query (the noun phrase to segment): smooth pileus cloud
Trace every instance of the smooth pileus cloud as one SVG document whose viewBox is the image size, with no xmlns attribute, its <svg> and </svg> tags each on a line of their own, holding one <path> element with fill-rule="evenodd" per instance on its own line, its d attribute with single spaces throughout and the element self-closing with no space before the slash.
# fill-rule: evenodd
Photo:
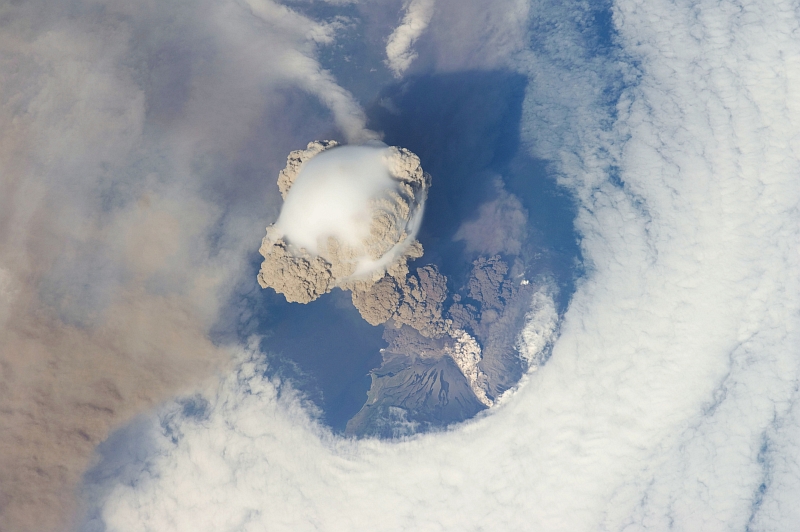
<svg viewBox="0 0 800 532">
<path fill-rule="evenodd" d="M 375 142 L 364 146 L 339 146 L 333 141 L 311 142 L 306 149 L 292 152 L 279 178 L 279 186 L 285 201 L 278 221 L 268 228 L 260 250 L 265 259 L 257 279 L 262 287 L 271 287 L 285 296 L 287 301 L 307 303 L 336 287 L 365 290 L 388 273 L 400 279 L 405 279 L 407 258 L 421 256 L 422 250 L 415 237 L 421 223 L 425 198 L 430 179 L 422 170 L 418 158 L 409 151 Z"/>
</svg>

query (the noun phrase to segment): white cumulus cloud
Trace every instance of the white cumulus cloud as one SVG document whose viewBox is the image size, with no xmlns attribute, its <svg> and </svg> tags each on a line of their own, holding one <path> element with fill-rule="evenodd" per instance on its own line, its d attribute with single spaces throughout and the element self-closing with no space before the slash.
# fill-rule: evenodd
<svg viewBox="0 0 800 532">
<path fill-rule="evenodd" d="M 416 530 L 728 530 L 789 530 L 796 523 L 793 505 L 800 486 L 797 474 L 797 383 L 800 379 L 800 288 L 799 284 L 800 126 L 800 48 L 794 4 L 777 0 L 739 3 L 618 0 L 613 7 L 619 48 L 613 56 L 593 57 L 582 42 L 580 12 L 530 10 L 539 44 L 515 59 L 531 78 L 522 133 L 533 152 L 551 162 L 579 205 L 576 224 L 588 270 L 571 301 L 549 361 L 529 376 L 524 386 L 488 414 L 452 430 L 397 442 L 343 440 L 318 427 L 292 395 L 282 396 L 249 357 L 209 396 L 208 417 L 153 426 L 158 448 L 133 483 L 119 483 L 110 492 L 101 513 L 109 530 L 300 530 L 329 529 Z M 613 107 L 606 107 L 609 89 L 618 79 L 627 82 Z M 599 62 L 624 61 L 617 79 Z M 545 25 L 547 13 L 561 24 Z"/>
</svg>

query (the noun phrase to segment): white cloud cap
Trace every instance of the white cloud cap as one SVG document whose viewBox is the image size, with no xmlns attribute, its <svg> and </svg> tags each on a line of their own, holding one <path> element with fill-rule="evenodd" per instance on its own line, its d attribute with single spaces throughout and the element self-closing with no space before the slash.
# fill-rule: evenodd
<svg viewBox="0 0 800 532">
<path fill-rule="evenodd" d="M 425 194 L 420 194 L 409 206 L 411 211 L 406 219 L 390 228 L 395 245 L 376 259 L 370 256 L 369 246 L 365 244 L 370 238 L 376 202 L 391 201 L 394 195 L 402 194 L 402 182 L 392 176 L 389 165 L 391 149 L 380 142 L 363 146 L 342 146 L 319 154 L 304 165 L 288 193 L 279 218 L 274 227 L 276 236 L 284 238 L 289 244 L 303 248 L 310 253 L 331 260 L 328 244 L 329 237 L 333 237 L 346 246 L 360 250 L 354 275 L 364 275 L 386 267 L 400 256 L 413 241 L 421 224 Z"/>
<path fill-rule="evenodd" d="M 336 287 L 365 291 L 387 273 L 400 279 L 406 278 L 408 259 L 422 257 L 422 248 L 415 238 L 421 222 L 430 176 L 422 171 L 418 157 L 406 149 L 388 146 L 378 141 L 371 141 L 367 145 L 338 147 L 336 141 L 313 141 L 305 149 L 290 152 L 286 168 L 279 174 L 278 185 L 285 201 L 279 220 L 268 228 L 259 251 L 265 257 L 257 280 L 263 288 L 271 287 L 286 297 L 287 301 L 307 303 Z"/>
</svg>

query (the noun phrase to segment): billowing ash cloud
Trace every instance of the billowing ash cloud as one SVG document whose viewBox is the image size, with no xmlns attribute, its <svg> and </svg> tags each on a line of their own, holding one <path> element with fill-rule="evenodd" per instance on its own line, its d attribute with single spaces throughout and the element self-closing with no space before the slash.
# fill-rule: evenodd
<svg viewBox="0 0 800 532">
<path fill-rule="evenodd" d="M 508 234 L 514 247 L 501 240 L 502 250 L 515 261 L 511 267 L 499 255 L 478 257 L 467 283 L 449 300 L 446 277 L 432 263 L 409 272 L 408 259 L 422 257 L 422 246 L 415 240 L 431 178 L 422 170 L 418 157 L 407 150 L 375 142 L 364 146 L 340 146 L 334 141 L 311 141 L 306 149 L 291 152 L 277 182 L 285 201 L 278 220 L 268 228 L 259 252 L 265 257 L 258 275 L 259 284 L 283 294 L 289 302 L 308 303 L 337 287 L 350 291 L 353 304 L 370 325 L 386 324 L 381 366 L 373 372 L 367 402 L 347 426 L 347 432 L 354 435 L 397 436 L 443 426 L 469 418 L 489 406 L 518 381 L 525 367 L 514 339 L 530 306 L 530 297 L 534 287 L 519 283 L 525 272 L 518 257 L 525 218 L 518 200 L 497 182 L 499 198 L 482 206 L 480 218 L 455 238 L 499 240 L 490 235 L 474 237 L 472 226 L 486 226 L 486 218 L 494 218 L 490 232 Z M 494 216 L 494 212 L 510 212 L 510 216 Z"/>
<path fill-rule="evenodd" d="M 393 319 L 399 324 L 409 324 L 427 337 L 439 337 L 449 331 L 442 317 L 442 303 L 446 297 L 446 280 L 433 265 L 419 268 L 416 276 L 408 276 L 407 260 L 423 256 L 422 246 L 415 238 L 421 223 L 430 176 L 423 171 L 418 157 L 406 149 L 388 146 L 377 142 L 361 146 L 339 146 L 333 141 L 316 141 L 289 155 L 286 168 L 279 173 L 278 185 L 285 201 L 278 220 L 268 228 L 260 249 L 264 258 L 258 277 L 260 286 L 273 288 L 291 302 L 308 303 L 337 287 L 350 290 L 354 304 L 368 323 L 377 325 Z"/>
</svg>

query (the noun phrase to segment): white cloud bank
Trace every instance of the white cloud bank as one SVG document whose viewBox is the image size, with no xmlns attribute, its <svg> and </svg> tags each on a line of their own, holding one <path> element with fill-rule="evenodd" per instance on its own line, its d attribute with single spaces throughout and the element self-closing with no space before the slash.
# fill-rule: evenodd
<svg viewBox="0 0 800 532">
<path fill-rule="evenodd" d="M 281 397 L 249 361 L 212 396 L 207 420 L 179 422 L 180 438 L 158 437 L 158 450 L 134 483 L 115 486 L 102 511 L 108 530 L 601 530 L 792 530 L 798 521 L 794 501 L 800 499 L 798 387 L 800 380 L 800 179 L 800 44 L 795 6 L 789 2 L 639 2 L 620 0 L 614 10 L 620 45 L 639 70 L 619 101 L 615 126 L 604 130 L 594 102 L 602 88 L 585 82 L 596 73 L 545 64 L 544 58 L 529 58 L 529 68 L 549 68 L 555 113 L 572 103 L 580 112 L 562 129 L 531 94 L 526 134 L 536 151 L 558 160 L 562 180 L 580 202 L 578 225 L 589 270 L 573 299 L 548 363 L 529 376 L 527 385 L 486 416 L 453 430 L 395 443 L 340 440 L 317 428 L 292 397 Z M 562 147 L 541 141 L 548 127 Z M 573 65 L 592 66 L 591 60 L 573 56 Z"/>
</svg>

